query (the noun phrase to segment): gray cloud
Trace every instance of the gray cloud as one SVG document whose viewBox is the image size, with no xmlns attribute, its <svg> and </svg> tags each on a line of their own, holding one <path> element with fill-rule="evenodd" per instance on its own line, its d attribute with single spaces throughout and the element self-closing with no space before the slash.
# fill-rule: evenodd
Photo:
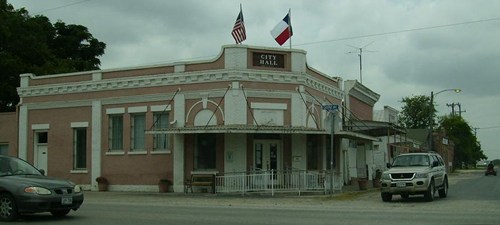
<svg viewBox="0 0 500 225">
<path fill-rule="evenodd" d="M 198 0 L 174 1 L 150 0 L 141 1 L 125 0 L 113 0 L 87 1 L 65 7 L 61 7 L 72 3 L 62 0 L 29 1 L 9 0 L 16 8 L 25 7 L 31 12 L 41 12 L 54 22 L 59 19 L 67 23 L 86 25 L 95 37 L 107 44 L 106 54 L 102 58 L 102 68 L 126 67 L 212 57 L 218 54 L 222 45 L 235 43 L 230 34 L 239 9 L 239 3 L 242 2 L 248 39 L 243 44 L 277 47 L 269 32 L 285 15 L 291 7 L 294 32 L 293 41 L 294 47 L 308 51 L 308 64 L 331 76 L 341 76 L 344 80 L 359 79 L 359 59 L 357 54 L 345 54 L 356 49 L 349 46 L 361 47 L 370 43 L 363 54 L 363 84 L 380 94 L 381 98 L 376 107 L 387 105 L 397 108 L 401 106 L 401 97 L 419 95 L 455 87 L 463 89 L 461 94 L 443 93 L 436 99 L 440 116 L 450 112 L 445 103 L 460 102 L 466 111 L 463 116 L 474 127 L 500 125 L 500 88 L 496 88 L 500 81 L 500 43 L 500 20 L 495 20 L 451 26 L 437 27 L 438 26 L 500 17 L 500 1 L 492 0 L 475 1 L 469 0 L 460 1 L 448 0 L 438 1 L 426 0 L 418 1 L 370 0 L 352 1 L 348 0 L 330 1 L 244 0 L 237 2 L 229 0 L 208 1 Z M 491 157 L 500 158 L 495 137 L 499 129 L 480 129 L 478 136 L 486 153 Z M 435 29 L 408 30 L 435 26 Z"/>
</svg>

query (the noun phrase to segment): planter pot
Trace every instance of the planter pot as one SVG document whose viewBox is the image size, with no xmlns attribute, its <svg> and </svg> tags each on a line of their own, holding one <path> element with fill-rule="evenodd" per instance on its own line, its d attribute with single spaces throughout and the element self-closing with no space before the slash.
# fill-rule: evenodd
<svg viewBox="0 0 500 225">
<path fill-rule="evenodd" d="M 103 192 L 103 191 L 107 191 L 108 189 L 108 184 L 106 183 L 98 183 L 98 191 Z"/>
<path fill-rule="evenodd" d="M 160 183 L 158 184 L 159 190 L 159 192 L 164 193 L 169 191 L 169 188 L 170 184 L 168 183 Z"/>
<path fill-rule="evenodd" d="M 368 186 L 368 180 L 364 179 L 359 179 L 358 182 L 360 191 L 361 190 L 367 190 Z"/>
</svg>

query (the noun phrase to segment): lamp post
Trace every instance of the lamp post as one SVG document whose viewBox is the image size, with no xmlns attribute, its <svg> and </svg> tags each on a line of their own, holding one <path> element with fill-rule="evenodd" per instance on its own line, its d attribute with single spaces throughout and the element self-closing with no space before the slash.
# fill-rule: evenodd
<svg viewBox="0 0 500 225">
<path fill-rule="evenodd" d="M 442 90 L 436 93 L 435 94 L 432 90 L 431 92 L 430 101 L 430 109 L 431 111 L 429 117 L 430 135 L 429 139 L 430 139 L 429 147 L 430 151 L 433 151 L 433 129 L 434 121 L 433 117 L 434 113 L 434 107 L 433 103 L 434 97 L 443 92 L 452 91 L 453 91 L 456 93 L 462 92 L 461 91 L 461 89 L 444 89 L 446 90 Z"/>
</svg>

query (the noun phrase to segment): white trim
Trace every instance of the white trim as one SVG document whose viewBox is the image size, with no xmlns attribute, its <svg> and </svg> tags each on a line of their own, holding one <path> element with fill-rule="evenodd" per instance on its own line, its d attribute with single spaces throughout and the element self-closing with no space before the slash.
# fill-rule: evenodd
<svg viewBox="0 0 500 225">
<path fill-rule="evenodd" d="M 18 157 L 22 159 L 27 160 L 28 138 L 28 107 L 25 105 L 21 105 L 19 108 L 19 119 L 18 123 L 19 123 L 18 133 L 19 143 L 18 147 L 19 149 L 18 153 Z"/>
<path fill-rule="evenodd" d="M 148 152 L 145 150 L 134 150 L 136 151 L 130 151 L 126 153 L 129 155 L 147 155 Z"/>
<path fill-rule="evenodd" d="M 147 106 L 139 106 L 137 107 L 130 107 L 127 109 L 128 113 L 143 113 L 147 112 Z"/>
<path fill-rule="evenodd" d="M 110 108 L 106 109 L 106 114 L 124 114 L 125 112 L 125 108 Z"/>
<path fill-rule="evenodd" d="M 50 129 L 50 125 L 48 124 L 32 124 L 32 130 L 48 130 Z"/>
<path fill-rule="evenodd" d="M 122 150 L 115 150 L 113 151 L 109 151 L 104 154 L 111 156 L 118 155 L 125 155 L 125 152 Z"/>
<path fill-rule="evenodd" d="M 287 108 L 287 104 L 281 103 L 251 103 L 251 108 L 254 109 L 267 109 L 282 110 L 286 110 Z"/>
<path fill-rule="evenodd" d="M 178 64 L 180 65 L 175 65 L 174 68 L 174 72 L 178 73 L 183 72 L 185 72 L 185 66 L 186 68 L 185 64 Z"/>
<path fill-rule="evenodd" d="M 101 175 L 101 161 L 102 156 L 101 149 L 102 149 L 101 145 L 102 137 L 101 133 L 102 121 L 102 105 L 101 101 L 92 101 L 92 111 L 91 144 L 91 187 L 97 187 L 97 183 L 95 179 Z"/>
<path fill-rule="evenodd" d="M 73 174 L 88 174 L 88 170 L 70 170 L 70 173 Z"/>
<path fill-rule="evenodd" d="M 153 155 L 160 155 L 167 154 L 171 154 L 171 150 L 154 150 L 156 151 L 151 151 L 150 154 Z"/>
<path fill-rule="evenodd" d="M 96 73 L 92 73 L 92 81 L 98 81 L 102 80 L 102 73 L 100 72 L 94 72 Z"/>
<path fill-rule="evenodd" d="M 151 113 L 152 112 L 158 112 L 167 111 L 171 111 L 171 105 L 168 105 L 168 108 L 167 105 L 152 105 L 154 106 L 150 106 Z"/>
<path fill-rule="evenodd" d="M 89 123 L 87 122 L 71 122 L 71 128 L 85 128 L 89 126 Z"/>
<path fill-rule="evenodd" d="M 304 73 L 276 71 L 247 71 L 243 72 L 237 69 L 223 69 L 219 70 L 213 70 L 162 74 L 158 74 L 146 76 L 129 77 L 113 79 L 108 79 L 96 81 L 87 81 L 59 84 L 41 85 L 18 88 L 18 93 L 20 97 L 29 97 L 75 93 L 87 93 L 99 91 L 122 90 L 130 89 L 156 87 L 173 85 L 192 84 L 199 84 L 209 82 L 214 82 L 215 79 L 220 82 L 231 81 L 237 80 L 242 82 L 248 81 L 253 82 L 257 81 L 260 82 L 304 85 L 333 96 L 337 98 L 342 98 L 344 93 L 339 87 L 335 87 L 333 83 L 326 82 Z M 48 75 L 41 78 L 37 77 L 31 79 L 48 79 L 52 76 Z M 53 75 L 56 77 L 65 75 Z M 120 101 L 125 99 L 113 99 Z M 80 75 L 86 75 L 86 73 Z"/>
</svg>

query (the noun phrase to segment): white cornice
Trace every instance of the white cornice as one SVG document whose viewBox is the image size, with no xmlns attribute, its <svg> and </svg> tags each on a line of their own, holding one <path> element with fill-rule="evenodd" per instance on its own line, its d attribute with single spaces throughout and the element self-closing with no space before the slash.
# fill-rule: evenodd
<svg viewBox="0 0 500 225">
<path fill-rule="evenodd" d="M 215 82 L 250 81 L 258 82 L 283 83 L 288 83 L 300 85 L 304 85 L 341 99 L 344 95 L 340 89 L 325 82 L 303 73 L 296 73 L 254 70 L 213 70 L 206 71 L 182 73 L 162 74 L 102 80 L 54 84 L 24 87 L 18 87 L 18 93 L 21 98 L 52 95 L 104 91 L 163 86 Z"/>
</svg>

